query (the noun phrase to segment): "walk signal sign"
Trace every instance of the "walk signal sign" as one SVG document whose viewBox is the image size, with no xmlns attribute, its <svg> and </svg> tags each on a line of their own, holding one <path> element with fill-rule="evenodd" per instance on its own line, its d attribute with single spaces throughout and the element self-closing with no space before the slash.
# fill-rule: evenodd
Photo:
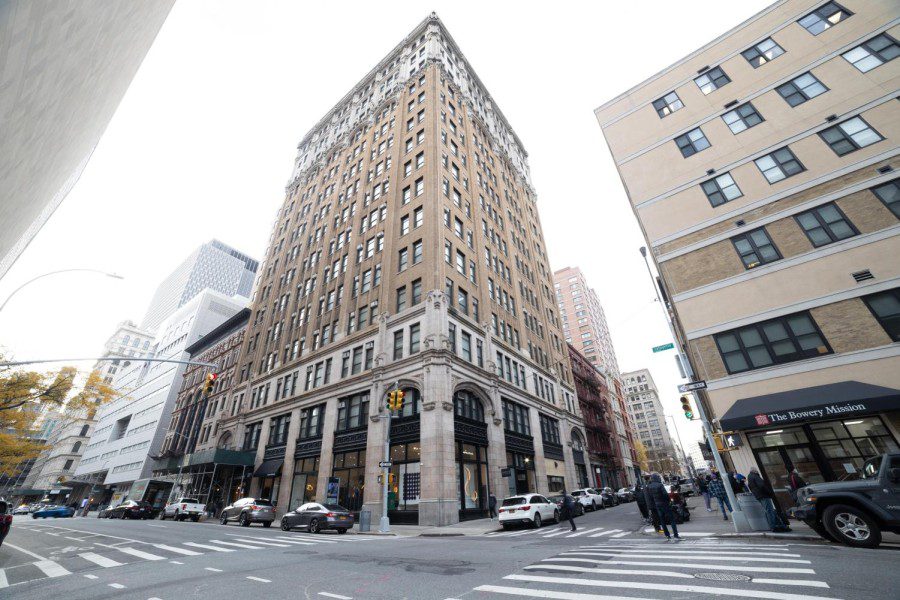
<svg viewBox="0 0 900 600">
<path fill-rule="evenodd" d="M 681 396 L 681 404 L 685 417 L 689 420 L 693 420 L 693 411 L 691 407 L 689 397 L 685 395 L 686 396 Z"/>
<path fill-rule="evenodd" d="M 211 392 L 215 382 L 217 378 L 217 373 L 208 373 L 202 388 L 202 392 L 207 395 Z"/>
<path fill-rule="evenodd" d="M 391 390 L 388 394 L 387 405 L 387 409 L 393 411 L 400 411 L 403 406 L 404 395 L 405 395 L 403 391 L 398 389 L 399 390 Z"/>
</svg>

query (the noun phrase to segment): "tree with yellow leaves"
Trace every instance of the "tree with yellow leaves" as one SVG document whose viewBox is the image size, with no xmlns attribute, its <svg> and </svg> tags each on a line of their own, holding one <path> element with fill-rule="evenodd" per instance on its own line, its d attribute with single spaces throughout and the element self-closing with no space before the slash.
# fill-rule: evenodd
<svg viewBox="0 0 900 600">
<path fill-rule="evenodd" d="M 29 371 L 7 368 L 0 371 L 0 476 L 14 476 L 20 464 L 30 459 L 36 458 L 42 449 L 42 443 L 35 435 L 36 420 L 47 410 L 56 410 L 73 418 L 93 416 L 99 406 L 112 400 L 116 394 L 115 390 L 102 380 L 98 371 L 90 372 L 79 392 L 72 394 L 78 373 L 75 368 L 66 366 L 57 371 L 45 372 Z"/>
<path fill-rule="evenodd" d="M 637 463 L 642 472 L 649 472 L 648 455 L 646 447 L 640 440 L 635 440 L 634 447 L 637 459 Z"/>
</svg>

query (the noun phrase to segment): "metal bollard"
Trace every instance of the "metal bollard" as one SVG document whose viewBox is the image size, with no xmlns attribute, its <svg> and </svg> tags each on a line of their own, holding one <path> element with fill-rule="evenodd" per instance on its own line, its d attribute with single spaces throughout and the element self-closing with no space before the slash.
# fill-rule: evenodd
<svg viewBox="0 0 900 600">
<path fill-rule="evenodd" d="M 371 511 L 361 511 L 359 514 L 359 532 L 369 532 L 371 525 Z"/>
</svg>

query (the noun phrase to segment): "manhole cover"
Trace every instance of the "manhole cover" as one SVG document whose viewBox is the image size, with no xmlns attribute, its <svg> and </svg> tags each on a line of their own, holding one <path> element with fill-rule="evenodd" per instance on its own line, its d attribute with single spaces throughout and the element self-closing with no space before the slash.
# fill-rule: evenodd
<svg viewBox="0 0 900 600">
<path fill-rule="evenodd" d="M 694 577 L 700 579 L 718 581 L 743 582 L 750 581 L 752 577 L 740 574 L 723 573 L 710 572 L 712 573 L 695 573 Z"/>
</svg>

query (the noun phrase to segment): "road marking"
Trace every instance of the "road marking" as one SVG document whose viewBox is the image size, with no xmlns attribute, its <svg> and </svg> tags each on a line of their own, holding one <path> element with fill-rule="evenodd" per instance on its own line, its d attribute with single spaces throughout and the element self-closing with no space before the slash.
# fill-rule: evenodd
<svg viewBox="0 0 900 600">
<path fill-rule="evenodd" d="M 263 546 L 244 544 L 239 543 L 216 540 L 208 540 L 211 542 L 216 544 L 220 544 L 228 546 L 233 546 L 246 549 L 263 549 Z"/>
<path fill-rule="evenodd" d="M 781 585 L 787 585 L 802 586 L 826 588 L 830 588 L 829 584 L 823 581 L 811 580 L 778 579 L 763 579 L 753 578 L 751 582 L 755 583 Z"/>
<path fill-rule="evenodd" d="M 576 537 L 589 533 L 600 531 L 604 529 L 603 527 L 598 527 L 596 528 L 578 531 L 566 536 L 567 538 Z"/>
<path fill-rule="evenodd" d="M 568 552 L 565 554 L 571 554 L 593 556 L 610 556 L 620 558 L 673 559 L 690 561 L 699 560 L 703 560 L 745 562 L 771 562 L 805 564 L 811 564 L 811 561 L 799 559 L 784 559 L 735 556 L 693 556 L 691 552 L 672 552 L 666 553 L 662 552 L 636 551 L 642 553 L 636 554 L 624 554 L 617 551 L 578 551 L 576 552 Z"/>
<path fill-rule="evenodd" d="M 97 579 L 98 579 L 98 576 L 91 574 L 85 574 L 84 577 L 92 580 Z"/>
<path fill-rule="evenodd" d="M 32 563 L 39 569 L 44 572 L 47 577 L 57 577 L 71 574 L 69 571 L 56 562 L 48 560 Z"/>
<path fill-rule="evenodd" d="M 132 548 L 124 547 L 119 548 L 114 548 L 124 553 L 141 558 L 148 560 L 154 561 L 159 560 L 165 560 L 165 557 L 145 552 Z"/>
<path fill-rule="evenodd" d="M 694 580 L 693 575 L 671 571 L 643 570 L 615 569 L 607 569 L 591 567 L 578 567 L 563 565 L 530 565 L 523 568 L 527 570 L 544 570 L 549 569 L 556 570 L 589 573 L 598 573 L 637 576 L 671 577 L 689 579 Z M 576 561 L 579 559 L 571 559 L 552 558 L 543 560 L 542 562 L 553 562 Z"/>
<path fill-rule="evenodd" d="M 125 587 L 124 585 L 117 583 L 111 583 L 107 586 L 117 589 L 124 589 Z"/>
<path fill-rule="evenodd" d="M 533 582 L 548 583 L 560 583 L 570 585 L 602 587 L 614 587 L 630 589 L 653 590 L 675 592 L 687 592 L 734 596 L 746 598 L 762 598 L 774 600 L 833 600 L 825 597 L 769 591 L 715 587 L 695 585 L 685 585 L 622 581 L 584 579 L 540 576 L 522 575 L 507 575 L 504 579 Z"/>
<path fill-rule="evenodd" d="M 678 550 L 667 548 L 656 547 L 652 552 L 661 554 L 672 555 L 694 555 L 735 556 L 773 556 L 793 558 L 801 557 L 801 554 L 785 553 L 764 552 L 724 551 L 717 551 L 695 550 L 693 545 L 690 550 Z M 644 549 L 616 549 L 616 552 L 626 554 L 640 554 L 652 551 L 648 548 Z M 586 550 L 592 548 L 589 546 L 582 546 L 581 548 Z M 606 546 L 605 549 L 609 550 L 612 547 Z"/>
<path fill-rule="evenodd" d="M 551 538 L 557 536 L 559 536 L 571 531 L 570 529 L 561 529 L 563 530 L 553 532 L 545 535 L 540 536 L 546 538 Z"/>
<path fill-rule="evenodd" d="M 9 586 L 8 580 L 5 573 L 5 569 L 0 569 L 0 589 L 5 588 Z"/>
<path fill-rule="evenodd" d="M 202 555 L 202 553 L 191 550 L 184 549 L 170 546 L 162 544 L 152 544 L 154 547 L 176 553 L 188 556 L 195 556 Z"/>
<path fill-rule="evenodd" d="M 105 568 L 121 566 L 121 565 L 125 564 L 95 553 L 88 552 L 79 554 L 79 556 L 93 563 Z"/>
<path fill-rule="evenodd" d="M 642 561 L 632 560 L 610 560 L 578 559 L 584 562 L 590 562 L 602 564 L 630 565 L 660 567 L 660 566 L 671 567 L 690 568 L 694 569 L 701 568 L 724 571 L 733 571 L 763 573 L 782 573 L 815 574 L 814 569 L 804 568 L 772 567 L 741 566 L 714 564 L 691 564 L 687 565 L 682 563 L 676 562 Z"/>
<path fill-rule="evenodd" d="M 613 538 L 620 538 L 629 535 L 629 532 L 621 532 L 623 533 L 618 533 L 609 537 Z"/>
<path fill-rule="evenodd" d="M 182 565 L 185 563 L 178 561 L 172 560 L 169 561 L 171 564 Z"/>
<path fill-rule="evenodd" d="M 201 548 L 207 549 L 220 552 L 233 552 L 234 550 L 232 549 L 209 545 L 196 543 L 192 542 L 185 542 L 184 545 Z"/>
<path fill-rule="evenodd" d="M 81 534 L 86 534 L 92 536 L 99 536 L 113 538 L 134 543 L 147 543 L 143 541 L 131 538 L 127 538 L 103 533 L 98 533 L 53 525 L 54 526 L 46 526 L 62 530 L 75 532 Z"/>
<path fill-rule="evenodd" d="M 35 553 L 7 542 L 5 544 L 6 547 L 10 547 L 28 555 L 39 560 L 46 561 L 48 559 Z"/>
<path fill-rule="evenodd" d="M 78 538 L 69 536 L 62 536 L 65 537 L 67 539 L 77 541 L 86 541 L 82 538 Z"/>
<path fill-rule="evenodd" d="M 335 544 L 340 542 L 334 540 L 322 539 L 322 536 L 315 537 L 311 535 L 298 534 L 294 534 L 290 537 L 284 536 L 277 536 L 276 539 L 287 541 L 294 543 L 306 543 L 311 542 L 320 543 Z M 372 538 L 363 538 L 357 540 L 355 539 L 350 541 L 368 541 Z M 303 541 L 297 541 L 298 539 Z"/>
<path fill-rule="evenodd" d="M 619 532 L 623 531 L 619 529 L 613 529 L 611 530 L 605 531 L 587 536 L 593 538 L 594 538 L 613 534 Z"/>
<path fill-rule="evenodd" d="M 215 568 L 211 567 L 207 567 L 204 569 L 209 571 L 216 572 L 222 572 L 222 569 Z"/>
<path fill-rule="evenodd" d="M 259 540 L 259 538 L 252 539 L 240 538 L 236 538 L 238 541 L 245 542 L 267 546 L 280 547 L 290 547 L 290 544 L 284 543 L 279 542 L 279 543 L 264 541 Z"/>
<path fill-rule="evenodd" d="M 547 598 L 559 600 L 639 600 L 638 598 L 630 597 L 588 594 L 561 592 L 528 588 L 518 588 L 505 586 L 485 585 L 477 587 L 473 591 L 491 592 L 510 595 L 526 596 L 536 598 Z"/>
<path fill-rule="evenodd" d="M 250 580 L 256 581 L 264 583 L 271 583 L 271 580 L 266 579 L 253 576 L 247 576 L 246 578 Z"/>
<path fill-rule="evenodd" d="M 340 600 L 352 600 L 352 598 L 347 596 L 340 595 L 327 592 L 319 592 L 318 595 L 319 595 Z M 452 599 L 446 599 L 449 600 L 454 600 Z"/>
<path fill-rule="evenodd" d="M 167 526 L 156 524 L 149 524 L 148 522 L 147 526 L 153 527 L 164 528 Z"/>
</svg>

